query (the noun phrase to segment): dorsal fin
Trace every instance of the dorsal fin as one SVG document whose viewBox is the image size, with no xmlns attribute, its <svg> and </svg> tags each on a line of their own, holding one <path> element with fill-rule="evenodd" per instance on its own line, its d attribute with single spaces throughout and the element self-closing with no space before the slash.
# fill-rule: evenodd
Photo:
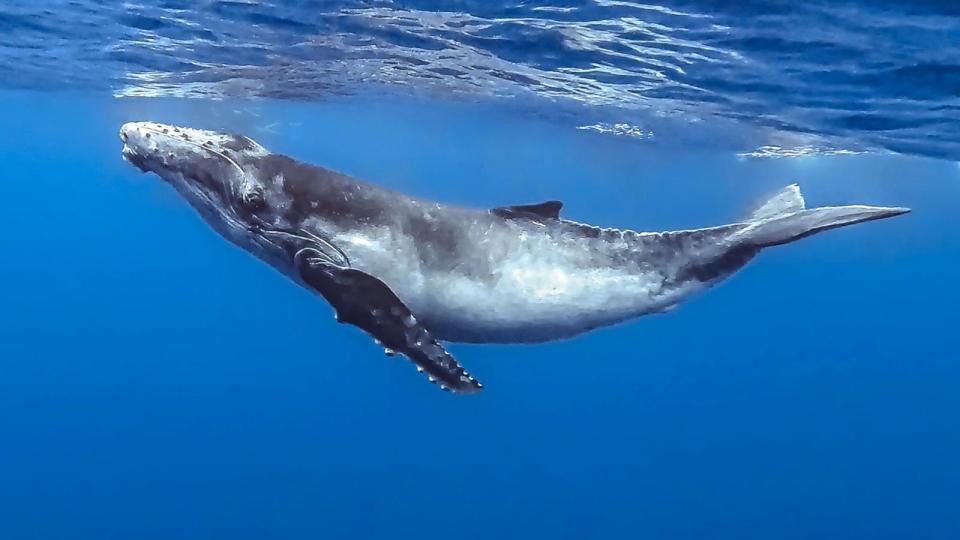
<svg viewBox="0 0 960 540">
<path fill-rule="evenodd" d="M 523 218 L 539 220 L 546 219 L 559 219 L 559 214 L 563 205 L 562 201 L 553 200 L 535 204 L 517 205 L 493 208 L 489 212 L 504 218 Z"/>
</svg>

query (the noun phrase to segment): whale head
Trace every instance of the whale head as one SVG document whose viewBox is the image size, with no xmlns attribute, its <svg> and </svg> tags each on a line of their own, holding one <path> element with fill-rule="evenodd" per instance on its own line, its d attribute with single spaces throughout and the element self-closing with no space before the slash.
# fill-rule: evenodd
<svg viewBox="0 0 960 540">
<path fill-rule="evenodd" d="M 289 202 L 283 193 L 270 183 L 261 170 L 265 159 L 272 155 L 264 147 L 244 136 L 174 126 L 150 122 L 133 122 L 122 125 L 119 134 L 123 144 L 122 157 L 144 172 L 155 173 L 174 187 L 214 229 L 230 240 L 282 269 L 290 263 L 296 250 L 304 246 L 302 242 L 290 243 L 297 238 L 280 233 L 290 227 L 286 217 Z"/>
<path fill-rule="evenodd" d="M 233 209 L 236 213 L 244 209 L 256 210 L 261 206 L 263 191 L 251 169 L 257 160 L 269 154 L 263 147 L 246 137 L 190 128 L 185 128 L 149 122 L 130 122 L 120 128 L 120 137 L 124 144 L 122 152 L 124 159 L 145 172 L 153 172 L 175 186 L 190 202 Z"/>
</svg>

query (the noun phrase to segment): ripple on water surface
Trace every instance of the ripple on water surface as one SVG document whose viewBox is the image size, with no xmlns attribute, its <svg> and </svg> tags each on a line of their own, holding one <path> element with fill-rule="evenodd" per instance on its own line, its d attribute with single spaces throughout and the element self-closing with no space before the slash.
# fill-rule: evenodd
<svg viewBox="0 0 960 540">
<path fill-rule="evenodd" d="M 106 89 L 118 95 L 248 96 L 311 100 L 383 86 L 421 94 L 488 99 L 523 98 L 535 109 L 577 111 L 580 126 L 644 125 L 632 134 L 616 128 L 594 129 L 647 141 L 664 139 L 650 124 L 669 118 L 703 127 L 718 121 L 750 126 L 796 139 L 791 146 L 886 150 L 952 158 L 960 156 L 960 62 L 960 9 L 948 2 L 735 2 L 676 0 L 653 4 L 616 0 L 575 0 L 521 3 L 484 0 L 441 2 L 432 0 L 287 2 L 153 0 L 130 3 L 104 3 L 91 0 L 43 4 L 28 0 L 7 0 L 0 8 L 0 77 L 6 87 Z"/>
</svg>

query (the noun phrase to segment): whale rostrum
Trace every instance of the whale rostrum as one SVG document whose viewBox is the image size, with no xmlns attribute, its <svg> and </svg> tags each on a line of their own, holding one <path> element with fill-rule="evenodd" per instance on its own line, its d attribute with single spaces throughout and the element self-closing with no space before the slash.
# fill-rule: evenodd
<svg viewBox="0 0 960 540">
<path fill-rule="evenodd" d="M 731 275 L 766 247 L 787 243 L 825 230 L 906 213 L 909 209 L 863 206 L 807 207 L 796 183 L 788 186 L 736 223 L 700 229 L 658 232 L 641 232 L 597 227 L 562 218 L 560 201 L 472 210 L 413 197 L 271 152 L 245 136 L 138 121 L 122 125 L 123 157 L 142 171 L 155 173 L 176 189 L 218 233 L 323 298 L 332 306 L 338 321 L 358 327 L 373 337 L 388 355 L 400 352 L 443 389 L 464 393 L 477 391 L 483 386 L 444 348 L 443 341 L 485 343 L 530 343 L 559 339 L 647 314 L 662 312 Z"/>
</svg>

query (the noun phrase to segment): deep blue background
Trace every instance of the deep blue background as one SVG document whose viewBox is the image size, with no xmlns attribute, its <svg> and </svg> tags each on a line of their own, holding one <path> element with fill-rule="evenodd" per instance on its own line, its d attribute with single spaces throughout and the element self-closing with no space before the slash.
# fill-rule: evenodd
<svg viewBox="0 0 960 540">
<path fill-rule="evenodd" d="M 948 539 L 960 537 L 957 496 L 960 485 L 960 336 L 957 326 L 960 171 L 954 163 L 884 155 L 751 160 L 689 148 L 673 151 L 508 114 L 491 106 L 352 99 L 315 103 L 109 99 L 76 94 L 2 93 L 0 107 L 0 538 L 192 539 L 225 538 L 693 538 L 767 539 L 849 538 Z M 861 203 L 911 206 L 907 217 L 834 231 L 766 252 L 730 281 L 667 315 L 649 317 L 563 342 L 533 346 L 450 346 L 461 361 L 487 385 L 481 395 L 462 397 L 439 392 L 402 360 L 386 358 L 361 332 L 335 324 L 328 306 L 214 234 L 167 186 L 122 162 L 116 133 L 121 122 L 144 119 L 242 131 L 278 151 L 426 197 L 483 207 L 560 198 L 572 220 L 647 230 L 711 225 L 731 220 L 762 195 L 799 180 L 810 204 Z"/>
</svg>

